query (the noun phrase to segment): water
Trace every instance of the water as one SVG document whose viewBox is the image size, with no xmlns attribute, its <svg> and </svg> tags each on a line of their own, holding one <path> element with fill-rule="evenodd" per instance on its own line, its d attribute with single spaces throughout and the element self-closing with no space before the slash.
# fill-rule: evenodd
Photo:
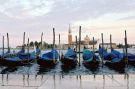
<svg viewBox="0 0 135 89">
<path fill-rule="evenodd" d="M 33 75 L 42 74 L 51 75 L 55 74 L 60 75 L 91 75 L 95 74 L 99 75 L 108 74 L 108 75 L 111 74 L 124 74 L 119 72 L 119 71 L 112 70 L 105 66 L 104 65 L 103 69 L 101 65 L 97 70 L 93 71 L 86 68 L 82 65 L 80 66 L 76 66 L 76 68 L 69 70 L 66 71 L 62 70 L 60 61 L 56 66 L 55 68 L 49 69 L 41 69 L 39 65 L 35 63 L 30 66 L 26 66 L 18 67 L 13 69 L 9 68 L 9 69 L 5 67 L 0 67 L 0 71 L 1 73 L 10 74 L 8 73 L 13 74 L 28 74 Z M 123 73 L 130 74 L 135 74 L 135 67 L 133 66 L 128 66 L 128 68 L 125 68 L 125 72 Z"/>
<path fill-rule="evenodd" d="M 82 64 L 81 62 L 81 66 L 76 66 L 76 68 L 69 70 L 62 70 L 61 66 L 61 62 L 59 61 L 57 65 L 56 64 L 55 68 L 49 69 L 41 69 L 39 65 L 36 63 L 31 64 L 33 65 L 27 66 L 22 66 L 14 68 L 10 69 L 12 68 L 8 68 L 0 66 L 0 73 L 9 74 L 28 74 L 33 75 L 42 74 L 51 75 L 55 74 L 60 75 L 91 75 L 96 74 L 98 75 L 109 74 L 107 75 L 112 74 L 124 74 L 124 73 L 129 74 L 135 74 L 135 67 L 133 66 L 128 66 L 128 67 L 124 69 L 126 70 L 122 73 L 121 73 L 118 71 L 112 70 L 105 66 L 103 66 L 103 68 L 101 63 L 98 69 L 93 71 L 94 70 L 90 70 L 86 68 L 82 65 Z M 130 54 L 131 53 L 135 53 L 135 49 L 129 49 Z M 65 50 L 62 50 L 61 53 L 65 53 Z M 117 49 L 121 52 L 122 52 L 122 49 Z M 81 61 L 82 63 L 82 59 L 81 57 Z M 43 51 L 42 53 L 44 53 Z"/>
<path fill-rule="evenodd" d="M 0 75 L 0 89 L 134 89 L 135 79 L 135 75 L 130 74 L 116 75 L 71 75 L 73 76 L 68 75 L 64 76 L 65 75 L 56 75 L 54 74 L 53 76 L 47 75 L 24 75 L 10 74 L 6 74 L 4 75 Z"/>
<path fill-rule="evenodd" d="M 14 68 L 13 69 L 0 66 L 0 73 L 4 73 L 5 74 L 0 74 L 0 89 L 134 89 L 135 82 L 135 67 L 133 66 L 127 66 L 129 67 L 125 68 L 125 72 L 121 73 L 117 71 L 109 69 L 108 67 L 100 65 L 98 69 L 94 71 L 86 68 L 81 64 L 81 66 L 76 66 L 76 68 L 69 70 L 66 71 L 61 69 L 61 62 L 57 62 L 59 63 L 54 67 L 56 68 L 48 69 L 41 69 L 39 65 L 35 63 L 29 66 L 25 66 Z M 134 53 L 135 50 L 131 48 L 130 52 L 133 53 Z M 65 53 L 65 51 L 61 51 L 64 53 Z M 81 61 L 82 63 L 82 59 L 81 57 Z M 122 53 L 122 50 L 118 50 L 121 51 Z"/>
</svg>

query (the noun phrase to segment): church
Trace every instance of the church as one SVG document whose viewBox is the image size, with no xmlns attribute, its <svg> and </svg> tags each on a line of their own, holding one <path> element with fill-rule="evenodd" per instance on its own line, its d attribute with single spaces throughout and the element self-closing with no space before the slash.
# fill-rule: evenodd
<svg viewBox="0 0 135 89">
<path fill-rule="evenodd" d="M 80 45 L 81 49 L 81 50 L 85 47 L 91 50 L 93 49 L 93 45 L 94 43 L 94 48 L 95 50 L 98 49 L 99 45 L 99 40 L 94 40 L 93 42 L 93 37 L 91 40 L 87 34 L 82 41 L 81 39 Z M 77 45 L 77 50 L 79 46 L 79 42 L 78 38 L 77 41 L 73 41 L 72 32 L 70 27 L 69 25 L 68 36 L 68 44 L 64 44 L 64 49 L 65 49 L 69 48 L 67 47 L 76 48 Z"/>
</svg>

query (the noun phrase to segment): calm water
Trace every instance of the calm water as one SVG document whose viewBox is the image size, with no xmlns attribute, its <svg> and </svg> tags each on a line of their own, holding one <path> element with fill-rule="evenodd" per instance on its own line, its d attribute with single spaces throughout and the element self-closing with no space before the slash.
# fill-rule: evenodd
<svg viewBox="0 0 135 89">
<path fill-rule="evenodd" d="M 89 75 L 96 74 L 100 75 L 105 74 L 122 74 L 117 71 L 113 70 L 112 70 L 105 66 L 103 66 L 103 68 L 101 63 L 100 66 L 97 70 L 92 71 L 94 70 L 90 70 L 86 68 L 82 65 L 82 64 L 81 62 L 81 66 L 76 66 L 76 68 L 69 70 L 62 70 L 61 66 L 61 62 L 57 62 L 59 63 L 54 67 L 56 68 L 48 69 L 41 69 L 39 65 L 35 63 L 34 63 L 30 66 L 26 66 L 18 67 L 13 69 L 4 67 L 1 66 L 0 69 L 0 73 L 4 73 L 8 74 L 6 73 L 15 74 L 29 74 L 34 75 L 41 74 L 54 75 L 52 74 L 65 75 Z M 130 74 L 128 73 L 133 74 L 135 73 L 135 67 L 133 66 L 127 66 L 129 67 L 125 68 L 125 72 L 123 73 Z M 131 53 L 135 53 L 135 49 L 129 49 L 130 54 Z M 122 52 L 124 50 L 120 49 L 118 50 Z M 61 51 L 61 53 L 65 53 L 65 51 Z M 82 57 L 81 60 L 82 62 Z"/>
<path fill-rule="evenodd" d="M 73 76 L 67 75 L 66 76 L 60 75 L 54 75 L 56 74 L 49 76 L 51 75 L 26 75 L 10 74 L 6 74 L 4 75 L 0 75 L 0 89 L 134 89 L 135 82 L 135 75 L 131 74 L 116 75 L 71 75 Z"/>
</svg>

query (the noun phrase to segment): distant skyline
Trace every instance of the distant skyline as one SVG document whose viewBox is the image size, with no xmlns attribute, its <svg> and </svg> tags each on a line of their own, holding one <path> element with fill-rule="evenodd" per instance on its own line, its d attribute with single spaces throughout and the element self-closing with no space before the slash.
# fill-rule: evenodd
<svg viewBox="0 0 135 89">
<path fill-rule="evenodd" d="M 113 42 L 120 43 L 124 43 L 124 30 L 127 30 L 128 38 L 128 43 L 133 44 L 135 44 L 135 39 L 134 41 L 135 35 L 135 1 L 133 0 L 0 0 L 0 48 L 1 46 L 2 38 L 3 34 L 5 37 L 7 32 L 8 32 L 10 37 L 10 45 L 14 47 L 22 44 L 22 40 L 23 32 L 26 32 L 26 40 L 29 36 L 30 40 L 35 41 L 35 40 L 40 41 L 40 36 L 42 32 L 44 33 L 43 40 L 49 43 L 52 43 L 52 30 L 54 26 L 56 33 L 56 43 L 58 43 L 58 34 L 61 34 L 61 42 L 63 43 L 67 43 L 69 24 L 71 25 L 71 28 L 73 36 L 73 41 L 75 37 L 75 35 L 78 35 L 79 27 L 80 26 L 82 26 L 82 39 L 87 35 L 92 39 L 93 35 L 96 39 L 101 39 L 101 33 L 104 33 L 104 38 L 105 42 L 109 42 L 109 35 L 112 34 L 112 36 Z"/>
</svg>

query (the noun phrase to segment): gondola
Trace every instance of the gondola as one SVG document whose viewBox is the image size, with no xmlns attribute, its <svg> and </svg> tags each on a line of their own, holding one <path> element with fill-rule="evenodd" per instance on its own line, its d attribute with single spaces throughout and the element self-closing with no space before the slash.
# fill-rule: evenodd
<svg viewBox="0 0 135 89">
<path fill-rule="evenodd" d="M 71 68 L 76 67 L 77 63 L 78 63 L 77 58 L 77 54 L 74 49 L 70 48 L 69 47 L 66 53 L 66 54 L 61 56 L 61 62 L 63 67 L 67 68 Z"/>
<path fill-rule="evenodd" d="M 127 59 L 126 58 L 126 54 L 124 57 L 126 62 L 126 60 L 128 61 L 128 65 L 130 65 L 135 66 L 135 55 L 133 54 L 128 53 L 127 55 Z"/>
<path fill-rule="evenodd" d="M 99 67 L 99 62 L 100 64 L 99 58 L 96 54 L 95 56 L 95 53 L 87 49 L 84 49 L 83 52 L 83 62 L 84 66 L 91 69 L 95 69 Z"/>
<path fill-rule="evenodd" d="M 36 60 L 35 52 L 29 53 L 25 53 L 19 52 L 17 53 L 5 53 L 3 57 L 1 57 L 0 61 L 0 65 L 3 66 L 11 67 L 20 66 L 30 65 L 33 61 L 34 63 L 35 58 Z"/>
<path fill-rule="evenodd" d="M 113 49 L 110 53 L 106 53 L 102 56 L 104 56 L 105 65 L 112 69 L 114 69 L 118 71 L 124 71 L 125 67 L 125 65 L 124 54 L 119 52 L 118 51 Z"/>
<path fill-rule="evenodd" d="M 40 66 L 41 67 L 48 68 L 55 67 L 55 65 L 56 65 L 58 61 L 57 61 L 59 57 L 59 55 L 56 49 L 52 49 L 51 51 L 43 54 L 38 58 L 37 62 Z"/>
<path fill-rule="evenodd" d="M 22 48 L 19 52 L 15 53 L 11 53 L 9 45 L 9 37 L 7 32 L 7 44 L 8 50 L 5 54 L 4 51 L 4 35 L 3 38 L 3 53 L 0 58 L 0 65 L 10 67 L 22 66 L 31 64 L 31 62 L 33 62 L 36 57 L 35 52 L 36 51 L 34 51 L 30 53 L 29 50 L 29 45 L 28 47 L 28 51 L 29 52 L 25 53 L 25 44 L 24 46 L 25 38 L 25 33 L 24 31 L 23 42 Z M 28 45 L 29 43 L 29 37 L 28 39 Z"/>
</svg>

